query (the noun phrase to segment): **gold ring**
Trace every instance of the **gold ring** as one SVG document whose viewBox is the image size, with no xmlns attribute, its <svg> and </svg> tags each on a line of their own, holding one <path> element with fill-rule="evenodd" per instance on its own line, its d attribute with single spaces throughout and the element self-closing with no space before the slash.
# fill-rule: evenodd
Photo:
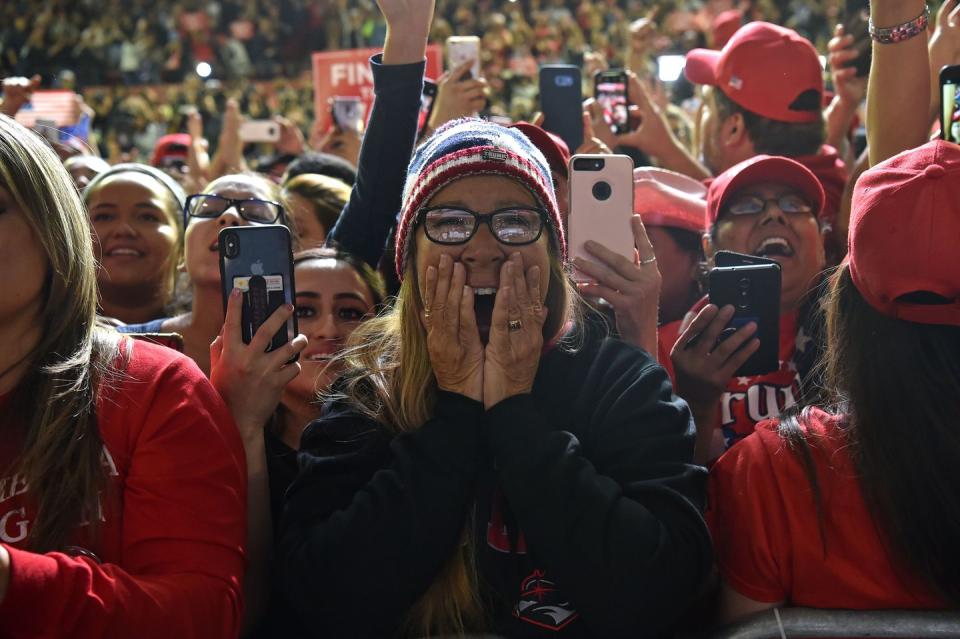
<svg viewBox="0 0 960 639">
<path fill-rule="evenodd" d="M 522 329 L 522 320 L 509 320 L 508 323 L 508 330 L 512 332 L 514 331 L 518 331 Z"/>
</svg>

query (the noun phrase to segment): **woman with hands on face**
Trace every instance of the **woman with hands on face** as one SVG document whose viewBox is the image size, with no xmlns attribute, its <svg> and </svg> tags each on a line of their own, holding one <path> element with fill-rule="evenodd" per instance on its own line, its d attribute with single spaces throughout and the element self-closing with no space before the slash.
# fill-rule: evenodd
<svg viewBox="0 0 960 639">
<path fill-rule="evenodd" d="M 403 279 L 395 308 L 357 328 L 341 358 L 345 369 L 321 418 L 307 427 L 301 442 L 300 475 L 288 491 L 279 547 L 279 567 L 285 598 L 313 636 L 381 637 L 490 631 L 508 637 L 625 637 L 666 631 L 689 602 L 710 563 L 709 542 L 700 513 L 704 470 L 691 465 L 693 431 L 686 405 L 674 398 L 664 371 L 641 349 L 601 334 L 579 320 L 582 305 L 566 273 L 563 231 L 546 160 L 523 133 L 480 120 L 464 119 L 445 125 L 417 150 L 409 167 L 397 235 L 397 272 Z"/>
</svg>

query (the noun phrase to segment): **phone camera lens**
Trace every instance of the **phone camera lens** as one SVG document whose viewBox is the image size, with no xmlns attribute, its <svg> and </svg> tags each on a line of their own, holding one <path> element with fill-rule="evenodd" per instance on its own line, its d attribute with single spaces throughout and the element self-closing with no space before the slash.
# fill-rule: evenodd
<svg viewBox="0 0 960 639">
<path fill-rule="evenodd" d="M 604 181 L 599 181 L 593 185 L 592 191 L 594 198 L 600 201 L 604 201 L 610 198 L 612 190 L 609 184 Z"/>
<path fill-rule="evenodd" d="M 744 277 L 738 281 L 738 285 L 741 291 L 746 292 L 750 287 L 750 282 L 749 278 Z"/>
<path fill-rule="evenodd" d="M 236 258 L 239 254 L 238 238 L 235 233 L 227 233 L 224 239 L 224 255 L 229 258 Z"/>
</svg>

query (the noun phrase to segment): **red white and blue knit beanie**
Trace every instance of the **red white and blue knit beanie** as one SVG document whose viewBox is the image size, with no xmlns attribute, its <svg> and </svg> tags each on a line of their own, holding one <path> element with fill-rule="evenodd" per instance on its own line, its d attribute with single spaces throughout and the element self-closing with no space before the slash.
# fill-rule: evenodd
<svg viewBox="0 0 960 639">
<path fill-rule="evenodd" d="M 459 178 L 476 175 L 501 175 L 518 181 L 532 193 L 540 207 L 547 211 L 551 236 L 562 259 L 566 257 L 565 238 L 548 163 L 536 146 L 520 131 L 475 118 L 466 118 L 450 122 L 441 127 L 416 150 L 408 168 L 396 238 L 396 266 L 398 277 L 403 278 L 403 272 L 409 250 L 408 243 L 418 213 L 439 190 Z"/>
</svg>

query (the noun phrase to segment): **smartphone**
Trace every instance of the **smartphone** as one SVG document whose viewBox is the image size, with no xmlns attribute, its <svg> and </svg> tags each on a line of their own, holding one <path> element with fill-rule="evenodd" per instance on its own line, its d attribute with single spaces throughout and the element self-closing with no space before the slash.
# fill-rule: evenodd
<svg viewBox="0 0 960 639">
<path fill-rule="evenodd" d="M 243 343 L 249 343 L 256 331 L 273 312 L 285 304 L 293 304 L 296 297 L 290 231 L 283 225 L 257 225 L 251 226 L 228 227 L 221 230 L 218 237 L 222 294 L 225 309 L 232 289 L 239 288 L 243 296 L 241 325 Z M 271 351 L 283 346 L 298 334 L 297 318 L 294 314 L 273 337 L 266 351 Z"/>
<path fill-rule="evenodd" d="M 857 77 L 866 77 L 869 73 L 872 57 L 872 43 L 869 33 L 869 27 L 870 5 L 869 0 L 845 0 L 843 22 L 844 34 L 853 36 L 854 40 L 853 47 L 858 53 L 857 58 L 846 66 L 855 66 Z"/>
<path fill-rule="evenodd" d="M 280 125 L 276 122 L 272 120 L 250 120 L 242 122 L 239 128 L 239 136 L 242 142 L 249 143 L 275 143 L 279 141 L 280 137 Z"/>
<path fill-rule="evenodd" d="M 345 131 L 351 131 L 359 135 L 363 129 L 365 110 L 364 104 L 359 97 L 351 96 L 333 96 L 331 103 L 331 112 L 333 121 L 340 130 Z"/>
<path fill-rule="evenodd" d="M 437 93 L 437 84 L 429 79 L 424 79 L 423 87 L 421 97 L 420 111 L 418 121 L 418 140 L 423 134 L 423 132 L 429 121 L 432 114 L 434 103 Z"/>
<path fill-rule="evenodd" d="M 611 250 L 632 260 L 635 248 L 629 220 L 633 213 L 633 161 L 626 155 L 573 155 L 569 163 L 569 189 L 570 213 L 568 225 L 568 246 L 571 259 L 581 257 L 593 261 L 597 260 L 583 247 L 587 240 L 596 241 Z M 593 282 L 591 277 L 574 269 L 573 278 L 579 282 Z"/>
<path fill-rule="evenodd" d="M 955 143 L 960 143 L 960 65 L 950 65 L 942 68 L 939 75 L 940 81 L 941 109 L 940 121 L 941 125 L 941 138 Z"/>
<path fill-rule="evenodd" d="M 467 62 L 472 60 L 473 64 L 471 68 L 470 77 L 475 78 L 481 77 L 480 72 L 480 38 L 477 36 L 449 36 L 446 41 L 448 65 L 448 70 L 452 70 L 457 67 Z"/>
<path fill-rule="evenodd" d="M 781 268 L 778 262 L 772 259 L 725 250 L 719 250 L 714 255 L 714 265 L 717 267 L 726 267 L 756 265 L 772 265 L 778 268 Z"/>
<path fill-rule="evenodd" d="M 540 107 L 544 117 L 542 128 L 562 138 L 572 153 L 583 144 L 583 116 L 581 76 L 580 68 L 573 65 L 543 65 L 539 71 Z"/>
<path fill-rule="evenodd" d="M 628 98 L 627 87 L 627 76 L 625 71 L 621 69 L 599 71 L 594 76 L 594 98 L 602 106 L 604 119 L 616 135 L 628 132 L 629 128 Z"/>
<path fill-rule="evenodd" d="M 760 341 L 760 348 L 735 372 L 735 376 L 751 376 L 769 373 L 779 369 L 779 343 L 781 272 L 779 265 L 758 264 L 752 265 L 713 268 L 709 275 L 709 302 L 720 307 L 731 305 L 735 308 L 735 315 L 720 336 L 720 342 L 751 321 L 757 324 L 756 336 Z"/>
</svg>

